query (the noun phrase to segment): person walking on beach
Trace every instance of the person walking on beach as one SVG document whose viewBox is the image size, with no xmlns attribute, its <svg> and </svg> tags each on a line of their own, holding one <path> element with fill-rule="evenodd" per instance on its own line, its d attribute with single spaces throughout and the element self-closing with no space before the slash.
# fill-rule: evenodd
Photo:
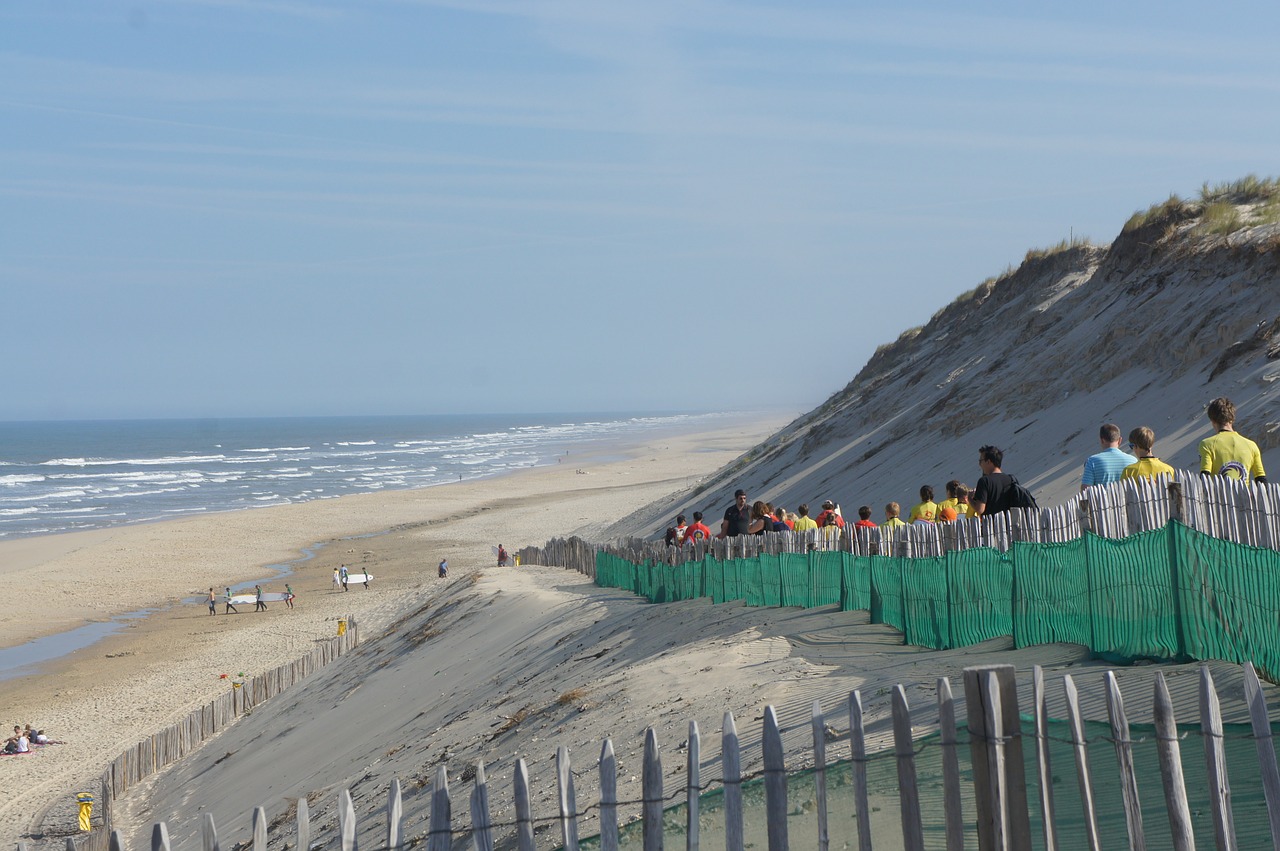
<svg viewBox="0 0 1280 851">
<path fill-rule="evenodd" d="M 447 559 L 442 559 L 439 564 L 438 569 L 438 578 L 446 578 L 448 573 L 448 564 Z"/>
<path fill-rule="evenodd" d="M 747 492 L 743 489 L 736 489 L 734 496 L 734 503 L 726 509 L 721 525 L 720 537 L 734 537 L 749 534 L 749 527 L 751 523 L 751 510 L 747 503 Z"/>
<path fill-rule="evenodd" d="M 209 590 L 208 606 L 210 615 L 216 616 L 216 596 L 212 586 Z"/>
<path fill-rule="evenodd" d="M 286 604 L 289 609 L 293 609 L 294 592 L 292 591 L 290 583 L 285 585 L 285 593 L 286 595 L 285 600 Z"/>
<path fill-rule="evenodd" d="M 339 571 L 339 577 L 342 588 L 344 592 L 349 591 L 348 582 L 349 573 L 346 565 L 341 565 Z"/>
<path fill-rule="evenodd" d="M 255 612 L 260 611 L 266 611 L 267 607 L 263 599 L 263 592 L 260 585 L 255 585 Z"/>
<path fill-rule="evenodd" d="M 224 614 L 234 612 L 238 614 L 238 611 L 232 603 L 232 595 L 230 587 L 225 587 L 226 601 Z"/>
<path fill-rule="evenodd" d="M 1121 431 L 1117 424 L 1107 423 L 1100 427 L 1099 436 L 1102 451 L 1089 457 L 1086 462 L 1082 477 L 1081 492 L 1093 485 L 1110 483 L 1119 481 L 1125 468 L 1137 462 L 1137 458 L 1120 449 Z"/>
<path fill-rule="evenodd" d="M 333 572 L 332 583 L 332 588 L 337 589 L 341 584 L 339 568 L 334 568 Z"/>
<path fill-rule="evenodd" d="M 1129 441 L 1138 459 L 1136 463 L 1125 468 L 1122 474 L 1122 480 L 1143 478 L 1153 480 L 1162 475 L 1167 476 L 1171 482 L 1176 478 L 1176 472 L 1172 466 L 1162 461 L 1154 455 L 1153 449 L 1155 436 L 1151 428 L 1143 426 L 1133 429 L 1129 436 Z"/>
<path fill-rule="evenodd" d="M 1255 442 L 1237 433 L 1233 428 L 1237 409 L 1227 397 L 1219 397 L 1210 402 L 1207 408 L 1207 416 L 1217 433 L 1199 443 L 1200 471 L 1202 476 L 1219 475 L 1246 481 L 1267 482 L 1259 447 Z"/>
</svg>

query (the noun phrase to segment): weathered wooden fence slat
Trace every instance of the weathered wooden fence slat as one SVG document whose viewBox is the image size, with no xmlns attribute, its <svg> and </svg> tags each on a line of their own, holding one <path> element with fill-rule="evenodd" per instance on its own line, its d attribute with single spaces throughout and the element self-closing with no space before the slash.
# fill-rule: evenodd
<svg viewBox="0 0 1280 851">
<path fill-rule="evenodd" d="M 937 681 L 937 696 L 941 755 L 944 789 L 943 794 L 946 831 L 946 851 L 964 851 L 964 824 L 961 803 L 961 793 L 954 699 L 949 679 L 941 676 Z"/>
<path fill-rule="evenodd" d="M 1175 716 L 1170 695 L 1163 674 L 1158 672 L 1154 688 L 1154 722 L 1162 783 L 1166 801 L 1174 851 L 1194 851 L 1195 845 L 1192 829 L 1191 813 L 1188 805 L 1180 757 L 1180 749 Z"/>
<path fill-rule="evenodd" d="M 867 769 L 867 757 L 865 737 L 863 704 L 858 689 L 849 693 L 848 703 L 855 810 L 859 843 L 859 851 L 871 851 L 872 847 Z"/>
<path fill-rule="evenodd" d="M 1214 824 L 1216 845 L 1219 851 L 1233 851 L 1237 848 L 1232 810 L 1230 801 L 1231 795 L 1226 763 L 1220 707 L 1211 674 L 1207 665 L 1200 668 L 1200 710 L 1206 762 L 1207 780 L 1210 792 L 1210 806 Z"/>
<path fill-rule="evenodd" d="M 686 785 L 686 851 L 700 851 L 700 798 L 701 794 L 700 769 L 700 732 L 696 720 L 689 723 L 687 746 Z"/>
<path fill-rule="evenodd" d="M 557 793 L 562 844 L 565 851 L 578 851 L 577 808 L 569 753 L 566 747 L 560 746 L 557 750 L 556 760 L 557 780 Z"/>
<path fill-rule="evenodd" d="M 493 851 L 495 844 L 492 829 L 492 821 L 484 763 L 482 760 L 477 762 L 473 789 L 470 800 L 473 838 L 475 851 Z"/>
<path fill-rule="evenodd" d="M 905 851 L 924 851 L 922 818 L 920 808 L 915 761 L 914 740 L 909 707 L 903 687 L 897 684 L 892 693 L 892 711 L 895 751 L 899 789 L 901 818 Z"/>
<path fill-rule="evenodd" d="M 617 816 L 617 763 L 611 739 L 605 739 L 602 745 L 599 763 L 600 790 L 600 833 L 601 851 L 617 851 L 619 843 L 619 834 Z"/>
<path fill-rule="evenodd" d="M 724 796 L 726 851 L 743 851 L 744 844 L 743 805 L 741 783 L 741 769 L 739 740 L 733 713 L 726 711 L 723 716 L 721 753 Z"/>
<path fill-rule="evenodd" d="M 151 851 L 171 851 L 169 836 L 166 822 L 162 821 L 154 824 L 151 839 Z"/>
<path fill-rule="evenodd" d="M 349 790 L 344 788 L 340 793 L 338 804 L 338 816 L 340 840 L 341 851 L 357 851 L 357 820 L 352 799 Z"/>
<path fill-rule="evenodd" d="M 253 851 L 266 851 L 267 837 L 267 821 L 265 811 L 263 807 L 259 806 L 254 808 L 251 822 L 252 832 L 252 843 Z"/>
<path fill-rule="evenodd" d="M 1266 703 L 1256 671 L 1251 661 L 1244 664 L 1244 696 L 1249 710 L 1251 727 L 1255 742 L 1255 749 L 1259 762 L 1274 851 L 1280 851 L 1280 767 L 1277 763 L 1274 741 Z"/>
<path fill-rule="evenodd" d="M 535 851 L 533 820 L 527 766 L 523 758 L 519 758 L 516 763 L 513 786 L 515 808 L 517 824 L 517 841 L 518 851 Z"/>
<path fill-rule="evenodd" d="M 1043 668 L 1037 664 L 1033 669 L 1033 713 L 1035 730 L 1039 793 L 1045 847 L 1046 851 L 1057 851 L 1058 841 L 1053 794 L 1053 778 L 1049 748 L 1048 729 L 1048 717 Z"/>
<path fill-rule="evenodd" d="M 211 813 L 204 813 L 202 820 L 201 838 L 202 842 L 202 851 L 220 851 L 216 828 L 213 817 Z"/>
<path fill-rule="evenodd" d="M 1065 675 L 1063 681 L 1066 707 L 1076 765 L 1078 786 L 1086 837 L 1089 851 L 1099 851 L 1101 847 L 1088 761 L 1087 742 L 1084 734 L 1083 719 L 1079 704 L 1078 692 L 1071 675 Z"/>
<path fill-rule="evenodd" d="M 815 699 L 812 704 L 811 727 L 813 745 L 815 793 L 817 822 L 817 837 L 818 851 L 828 851 L 829 845 L 826 762 L 826 725 L 819 701 Z"/>
<path fill-rule="evenodd" d="M 393 778 L 388 790 L 386 848 L 394 850 L 399 848 L 403 841 L 402 791 L 398 778 Z M 482 764 L 480 770 L 481 774 L 483 770 Z"/>
<path fill-rule="evenodd" d="M 296 800 L 295 811 L 296 847 L 297 851 L 309 851 L 310 847 L 309 803 L 305 796 Z"/>
<path fill-rule="evenodd" d="M 449 851 L 452 843 L 452 822 L 447 770 L 446 765 L 442 764 L 437 767 L 435 779 L 432 788 L 428 841 L 428 851 Z"/>
<path fill-rule="evenodd" d="M 787 780 L 784 754 L 776 711 L 772 705 L 765 707 L 762 740 L 764 769 L 765 803 L 767 826 L 768 851 L 788 851 L 787 813 Z"/>
<path fill-rule="evenodd" d="M 1126 823 L 1131 851 L 1146 851 L 1145 835 L 1128 723 L 1122 694 L 1113 672 L 1109 671 L 1105 674 L 1107 708 L 1120 776 Z"/>
<path fill-rule="evenodd" d="M 644 744 L 642 776 L 642 827 L 644 851 L 662 851 L 664 840 L 662 824 L 663 794 L 663 775 L 660 754 L 655 730 L 650 726 L 646 731 Z"/>
</svg>

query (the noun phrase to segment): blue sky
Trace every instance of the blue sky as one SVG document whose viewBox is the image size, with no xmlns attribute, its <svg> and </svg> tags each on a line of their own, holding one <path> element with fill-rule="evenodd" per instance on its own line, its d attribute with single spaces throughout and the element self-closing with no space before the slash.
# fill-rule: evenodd
<svg viewBox="0 0 1280 851">
<path fill-rule="evenodd" d="M 1073 235 L 1109 242 L 1135 208 L 1247 174 L 1271 175 L 1280 132 L 1280 13 L 1272 3 L 1234 12 L 1181 3 L 923 4 L 820 2 L 409 2 L 9 0 L 0 7 L 0 281 L 4 295 L 0 419 L 782 408 L 806 411 L 845 385 L 875 349 L 1025 254 Z"/>
</svg>

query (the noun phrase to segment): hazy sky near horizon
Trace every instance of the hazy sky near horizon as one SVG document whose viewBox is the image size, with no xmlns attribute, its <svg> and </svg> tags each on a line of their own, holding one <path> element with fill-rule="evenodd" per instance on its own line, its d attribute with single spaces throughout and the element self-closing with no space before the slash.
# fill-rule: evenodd
<svg viewBox="0 0 1280 851">
<path fill-rule="evenodd" d="M 165 2 L 10 0 L 0 7 L 0 218 L 0 272 L 5 304 L 0 419 L 811 408 L 845 385 L 875 349 L 1033 249 L 1081 234 L 1108 243 L 1136 208 L 1248 174 L 1272 175 L 1280 130 L 1280 7 L 1254 3 L 1244 15 L 1192 3 L 965 4 L 931 3 L 507 0 L 169 0 Z"/>
</svg>

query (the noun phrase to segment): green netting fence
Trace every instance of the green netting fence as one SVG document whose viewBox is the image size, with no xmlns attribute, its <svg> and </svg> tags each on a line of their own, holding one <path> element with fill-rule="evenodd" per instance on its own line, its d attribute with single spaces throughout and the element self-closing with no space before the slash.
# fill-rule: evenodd
<svg viewBox="0 0 1280 851">
<path fill-rule="evenodd" d="M 1271 848 L 1269 822 L 1254 738 L 1246 725 L 1225 725 L 1223 743 L 1231 791 L 1230 805 L 1239 849 Z M 1065 721 L 1050 721 L 1047 725 L 1058 847 L 1064 851 L 1088 849 L 1087 834 L 1075 772 L 1071 733 Z M 903 848 L 897 763 L 893 749 L 870 755 L 866 763 L 870 807 L 866 814 L 876 848 Z M 1164 796 L 1158 792 L 1161 773 L 1154 729 L 1149 725 L 1130 725 L 1136 774 L 1144 788 L 1139 797 L 1148 848 L 1173 848 Z M 947 849 L 941 739 L 936 733 L 915 741 L 915 761 L 925 849 Z M 1185 739 L 1180 752 L 1196 848 L 1215 847 L 1210 791 L 1198 725 L 1179 725 L 1180 736 Z M 830 848 L 857 848 L 857 819 L 851 764 L 846 760 L 828 764 L 826 781 Z M 815 771 L 788 773 L 788 838 L 792 847 L 817 847 Z M 1113 848 L 1122 845 L 1127 830 L 1119 772 L 1093 771 L 1092 777 L 1095 812 L 1100 834 Z M 744 840 L 746 847 L 766 848 L 767 835 L 764 781 L 758 778 L 742 783 Z M 699 827 L 701 848 L 725 847 L 724 789 L 715 783 L 699 797 Z M 958 749 L 966 849 L 978 848 L 970 746 L 962 729 Z M 1106 724 L 1085 722 L 1085 739 L 1090 765 L 1114 764 L 1114 747 Z M 663 810 L 664 848 L 684 848 L 688 808 L 682 802 Z M 1039 787 L 1034 745 L 1028 740 L 1022 749 L 1028 800 L 1037 801 Z M 619 849 L 637 851 L 643 847 L 642 822 L 638 820 L 620 828 Z M 1033 849 L 1045 848 L 1039 806 L 1029 808 Z M 1280 724 L 1273 724 L 1272 747 L 1280 748 Z M 583 849 L 599 848 L 599 836 L 582 840 Z M 1031 728 L 1031 718 L 1023 717 L 1023 733 Z"/>
<path fill-rule="evenodd" d="M 1115 662 L 1141 659 L 1250 661 L 1272 681 L 1280 677 L 1280 552 L 1217 539 L 1172 521 L 1162 528 L 1117 540 L 1088 535 L 1067 543 L 1014 543 L 1007 552 L 986 548 L 951 551 L 940 557 L 859 556 L 848 552 L 817 551 L 717 561 L 713 556 L 675 566 L 652 562 L 636 564 L 602 550 L 596 553 L 596 584 L 628 590 L 656 604 L 708 597 L 716 604 L 742 600 L 747 606 L 800 607 L 838 606 L 843 610 L 869 610 L 871 622 L 887 624 L 903 632 L 906 643 L 937 649 L 961 647 L 1008 635 L 1018 647 L 1057 642 L 1078 643 Z"/>
</svg>

